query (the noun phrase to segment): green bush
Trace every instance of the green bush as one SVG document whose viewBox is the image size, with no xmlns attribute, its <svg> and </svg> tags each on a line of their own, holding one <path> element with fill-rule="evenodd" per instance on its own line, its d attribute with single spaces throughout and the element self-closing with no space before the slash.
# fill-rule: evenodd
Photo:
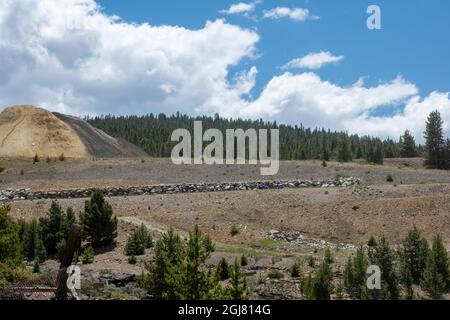
<svg viewBox="0 0 450 320">
<path fill-rule="evenodd" d="M 132 265 L 133 265 L 137 264 L 137 260 L 135 256 L 133 255 L 129 257 L 128 258 L 128 263 Z"/>
<path fill-rule="evenodd" d="M 237 226 L 233 225 L 232 227 L 231 225 L 230 232 L 231 236 L 235 236 L 239 234 L 240 232 L 239 228 Z"/>
<path fill-rule="evenodd" d="M 272 269 L 268 271 L 267 277 L 270 279 L 282 279 L 284 277 L 282 273 L 278 270 L 276 269 Z"/>
<path fill-rule="evenodd" d="M 291 277 L 294 278 L 299 278 L 300 276 L 300 264 L 297 262 L 295 262 L 290 271 L 291 271 Z"/>
<path fill-rule="evenodd" d="M 115 240 L 117 236 L 117 226 L 118 222 L 117 217 L 113 215 L 113 211 L 111 205 L 105 201 L 103 194 L 99 191 L 94 191 L 90 200 L 85 202 L 85 210 L 80 216 L 80 220 L 84 236 L 93 246 L 95 248 L 112 244 Z"/>
<path fill-rule="evenodd" d="M 0 173 L 3 173 L 6 169 L 4 167 L 0 167 Z"/>
<path fill-rule="evenodd" d="M 394 179 L 392 175 L 390 174 L 388 174 L 386 178 L 386 181 L 391 183 L 394 182 Z"/>
<path fill-rule="evenodd" d="M 331 251 L 328 247 L 325 251 L 324 258 L 325 261 L 330 265 L 334 262 Z"/>
<path fill-rule="evenodd" d="M 33 159 L 33 164 L 38 163 L 40 160 L 37 154 L 36 153 Z"/>
<path fill-rule="evenodd" d="M 94 261 L 95 254 L 94 250 L 92 246 L 89 246 L 82 252 L 81 257 L 82 264 L 92 264 Z"/>
<path fill-rule="evenodd" d="M 66 161 L 66 158 L 63 152 L 59 157 L 58 160 L 62 162 Z"/>
<path fill-rule="evenodd" d="M 308 260 L 308 266 L 310 267 L 314 267 L 315 265 L 315 260 L 313 256 L 309 256 L 307 260 Z"/>
<path fill-rule="evenodd" d="M 246 256 L 244 255 L 242 255 L 241 258 L 241 266 L 247 266 L 248 264 L 248 260 Z"/>
<path fill-rule="evenodd" d="M 153 240 L 151 235 L 147 228 L 143 224 L 135 230 L 130 236 L 127 241 L 125 248 L 125 254 L 128 256 L 132 256 L 136 255 L 137 256 L 145 254 L 145 249 L 151 248 L 153 245 Z"/>
</svg>

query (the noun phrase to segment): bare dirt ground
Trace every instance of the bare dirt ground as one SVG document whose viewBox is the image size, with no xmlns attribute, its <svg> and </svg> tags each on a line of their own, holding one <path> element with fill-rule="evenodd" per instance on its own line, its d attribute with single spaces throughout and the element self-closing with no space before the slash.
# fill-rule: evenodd
<svg viewBox="0 0 450 320">
<path fill-rule="evenodd" d="M 134 217 L 158 226 L 164 230 L 171 226 L 177 229 L 187 231 L 197 224 L 219 242 L 248 245 L 260 239 L 270 230 L 297 231 L 312 237 L 334 242 L 362 244 L 372 235 L 386 235 L 393 243 L 397 243 L 415 223 L 429 240 L 437 232 L 443 236 L 446 244 L 450 249 L 450 172 L 422 169 L 420 160 L 395 159 L 388 162 L 382 167 L 355 163 L 347 164 L 331 163 L 324 169 L 319 161 L 282 162 L 279 173 L 274 179 L 324 179 L 342 175 L 360 178 L 363 184 L 349 188 L 267 190 L 196 194 L 178 194 L 116 198 L 109 199 L 118 217 Z M 30 188 L 37 191 L 79 187 L 124 186 L 169 183 L 229 182 L 267 180 L 272 179 L 259 176 L 259 169 L 255 166 L 175 166 L 165 159 L 117 160 L 75 161 L 33 164 L 28 161 L 0 161 L 0 166 L 7 168 L 0 175 L 2 181 L 0 188 Z M 12 202 L 12 214 L 16 217 L 29 218 L 43 215 L 50 206 L 50 200 Z M 77 211 L 82 211 L 84 199 L 60 201 L 63 207 L 72 206 Z M 243 229 L 237 237 L 230 237 L 229 230 L 233 224 Z M 385 181 L 389 173 L 394 179 L 393 184 Z M 17 174 L 24 169 L 24 175 Z"/>
<path fill-rule="evenodd" d="M 266 234 L 272 230 L 284 232 L 299 232 L 309 239 L 319 239 L 334 243 L 365 244 L 371 235 L 378 236 L 385 235 L 393 245 L 398 245 L 413 225 L 417 225 L 429 242 L 435 234 L 441 234 L 447 248 L 450 249 L 450 172 L 427 170 L 422 167 L 420 159 L 398 159 L 386 161 L 385 166 L 376 166 L 359 163 L 342 164 L 330 162 L 325 169 L 319 161 L 282 162 L 279 174 L 275 177 L 261 177 L 257 166 L 174 166 L 166 159 L 115 159 L 42 163 L 34 164 L 24 160 L 0 160 L 0 167 L 6 168 L 0 175 L 0 189 L 11 188 L 30 188 L 36 191 L 88 187 L 128 186 L 170 183 L 186 183 L 305 179 L 328 179 L 337 176 L 349 176 L 361 178 L 361 185 L 344 188 L 316 188 L 157 195 L 126 197 L 114 197 L 108 199 L 120 221 L 119 236 L 117 246 L 97 255 L 94 265 L 82 266 L 88 274 L 99 275 L 106 272 L 139 274 L 143 271 L 144 261 L 151 261 L 152 251 L 139 258 L 136 266 L 129 265 L 123 251 L 126 239 L 134 226 L 144 223 L 154 234 L 156 238 L 171 227 L 185 236 L 196 224 L 217 243 L 217 251 L 209 262 L 212 266 L 222 257 L 226 257 L 230 262 L 244 254 L 250 257 L 249 267 L 243 268 L 252 280 L 255 298 L 299 298 L 297 280 L 289 278 L 289 269 L 296 260 L 314 256 L 318 264 L 324 250 L 288 242 L 269 240 Z M 14 218 L 28 219 L 45 215 L 52 200 L 11 201 L 11 213 Z M 285 280 L 276 281 L 266 289 L 267 282 L 259 282 L 262 273 L 274 268 L 285 274 Z M 85 199 L 65 199 L 59 201 L 63 208 L 72 207 L 78 212 L 82 211 Z M 351 250 L 333 250 L 337 270 L 341 270 Z M 232 236 L 230 230 L 233 225 L 239 228 L 239 234 Z M 395 181 L 390 183 L 385 180 L 389 173 Z M 305 272 L 312 272 L 304 262 Z M 24 176 L 20 175 L 20 170 L 24 170 Z"/>
</svg>

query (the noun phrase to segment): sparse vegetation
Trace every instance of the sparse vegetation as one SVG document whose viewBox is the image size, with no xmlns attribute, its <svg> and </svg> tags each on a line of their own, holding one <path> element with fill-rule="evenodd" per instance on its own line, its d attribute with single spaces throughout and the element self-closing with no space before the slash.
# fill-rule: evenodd
<svg viewBox="0 0 450 320">
<path fill-rule="evenodd" d="M 282 279 L 284 277 L 282 273 L 279 270 L 275 269 L 270 269 L 267 274 L 267 277 L 270 279 Z"/>
<path fill-rule="evenodd" d="M 125 254 L 128 256 L 137 256 L 145 254 L 145 250 L 151 248 L 153 245 L 153 240 L 151 235 L 147 228 L 143 224 L 135 230 L 130 236 L 127 241 L 125 248 Z"/>
<path fill-rule="evenodd" d="M 298 261 L 296 261 L 291 268 L 291 277 L 294 278 L 299 278 L 300 276 L 300 265 Z"/>
<path fill-rule="evenodd" d="M 81 255 L 81 260 L 83 264 L 91 264 L 94 262 L 95 252 L 92 246 L 88 246 L 88 247 L 84 249 Z"/>
<path fill-rule="evenodd" d="M 243 267 L 248 265 L 248 260 L 246 255 L 241 255 L 241 266 Z"/>
<path fill-rule="evenodd" d="M 232 227 L 231 225 L 230 231 L 230 235 L 234 237 L 235 236 L 239 234 L 240 233 L 240 229 L 235 225 L 233 225 Z"/>
<path fill-rule="evenodd" d="M 137 263 L 137 258 L 133 255 L 131 256 L 129 256 L 128 259 L 128 263 L 132 265 L 138 264 Z"/>
<path fill-rule="evenodd" d="M 392 174 L 388 174 L 386 177 L 386 181 L 390 183 L 394 182 L 394 178 L 393 178 Z"/>
</svg>

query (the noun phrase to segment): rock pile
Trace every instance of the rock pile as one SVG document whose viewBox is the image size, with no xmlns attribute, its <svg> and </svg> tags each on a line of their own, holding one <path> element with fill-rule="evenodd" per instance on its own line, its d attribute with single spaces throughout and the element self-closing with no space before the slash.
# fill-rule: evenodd
<svg viewBox="0 0 450 320">
<path fill-rule="evenodd" d="M 360 184 L 360 179 L 349 177 L 336 180 L 313 181 L 307 180 L 275 181 L 251 182 L 223 183 L 214 184 L 210 183 L 165 185 L 130 187 L 113 187 L 107 188 L 100 190 L 108 197 L 147 195 L 160 194 L 189 193 L 216 192 L 250 190 L 284 189 L 293 188 L 322 188 L 347 187 Z M 27 189 L 12 189 L 0 190 L 0 201 L 13 200 L 59 199 L 82 198 L 88 198 L 95 189 L 89 188 L 87 189 L 76 189 L 70 190 L 38 192 Z"/>
<path fill-rule="evenodd" d="M 326 240 L 308 238 L 299 232 L 284 232 L 276 230 L 272 230 L 266 233 L 266 237 L 272 239 L 285 242 L 291 243 L 291 244 L 307 246 L 317 248 L 324 249 L 328 248 L 332 249 L 353 250 L 353 251 L 357 250 L 357 246 L 351 244 L 339 243 L 333 243 L 325 241 Z"/>
</svg>

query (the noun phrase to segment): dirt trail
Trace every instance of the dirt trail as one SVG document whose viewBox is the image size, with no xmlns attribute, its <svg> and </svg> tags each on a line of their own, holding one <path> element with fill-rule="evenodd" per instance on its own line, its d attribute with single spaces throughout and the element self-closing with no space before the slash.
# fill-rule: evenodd
<svg viewBox="0 0 450 320">
<path fill-rule="evenodd" d="M 19 126 L 23 123 L 26 118 L 26 116 L 24 115 L 22 115 L 20 120 L 15 124 L 14 125 L 10 132 L 6 134 L 6 136 L 2 139 L 1 146 L 4 146 L 4 144 L 8 138 L 12 135 Z"/>
</svg>

